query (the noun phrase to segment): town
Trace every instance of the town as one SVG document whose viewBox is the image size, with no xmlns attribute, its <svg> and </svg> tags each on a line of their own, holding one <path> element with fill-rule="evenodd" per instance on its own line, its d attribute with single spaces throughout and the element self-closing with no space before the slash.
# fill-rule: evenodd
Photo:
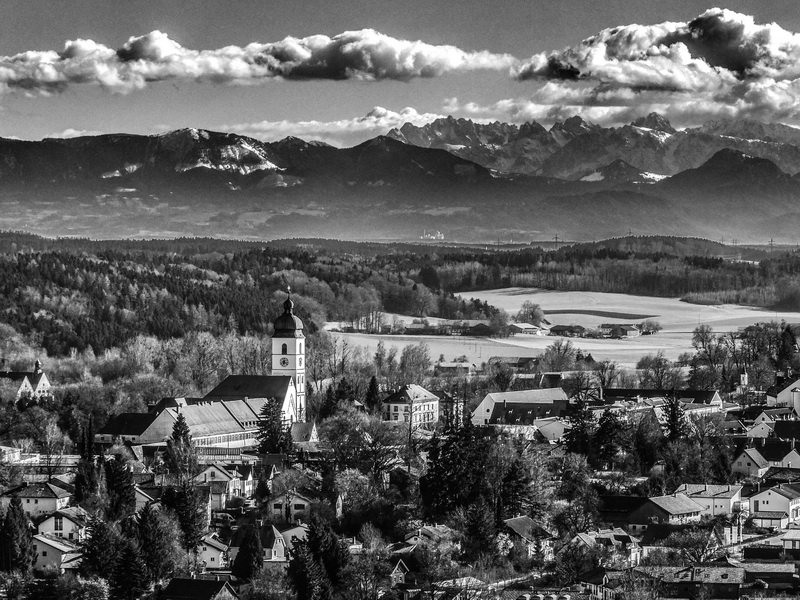
<svg viewBox="0 0 800 600">
<path fill-rule="evenodd" d="M 479 366 L 457 360 L 432 362 L 424 342 L 404 349 L 400 376 L 388 372 L 400 365 L 381 348 L 361 365 L 336 343 L 326 352 L 331 368 L 320 381 L 306 374 L 318 335 L 307 337 L 289 290 L 271 330 L 269 375 L 228 374 L 201 397 L 159 397 L 140 410 L 118 412 L 101 423 L 89 418 L 74 443 L 60 429 L 57 413 L 78 408 L 78 396 L 56 403 L 59 383 L 38 359 L 30 370 L 10 370 L 10 354 L 0 373 L 7 410 L 2 462 L 1 569 L 7 598 L 286 598 L 430 598 L 587 599 L 784 597 L 798 592 L 800 555 L 800 352 L 792 325 L 764 322 L 724 335 L 700 325 L 693 334 L 694 355 L 679 365 L 657 355 L 645 357 L 632 370 L 582 354 L 569 338 L 558 336 L 539 358 L 496 356 Z M 516 334 L 541 333 L 524 319 L 547 323 L 539 308 L 526 305 L 510 326 Z M 660 327 L 652 322 L 643 327 L 603 325 L 599 335 L 655 334 Z M 154 360 L 140 339 L 129 345 L 129 359 Z"/>
</svg>

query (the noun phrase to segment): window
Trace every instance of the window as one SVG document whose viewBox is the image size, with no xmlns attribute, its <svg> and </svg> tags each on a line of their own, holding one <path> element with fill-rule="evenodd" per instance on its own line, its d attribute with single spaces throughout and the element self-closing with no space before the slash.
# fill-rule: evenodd
<svg viewBox="0 0 800 600">
<path fill-rule="evenodd" d="M 42 551 L 42 557 L 46 557 L 47 555 L 47 551 L 45 550 L 46 551 Z"/>
<path fill-rule="evenodd" d="M 63 517 L 57 515 L 54 519 L 54 527 L 55 531 L 62 531 L 63 529 Z"/>
<path fill-rule="evenodd" d="M 295 511 L 301 511 L 305 510 L 305 505 L 303 504 L 294 504 L 293 507 Z"/>
<path fill-rule="evenodd" d="M 274 503 L 273 508 L 275 510 L 281 510 L 282 508 L 282 503 Z"/>
<path fill-rule="evenodd" d="M 288 354 L 288 349 L 287 344 L 283 343 L 281 349 L 281 354 L 285 355 Z"/>
<path fill-rule="evenodd" d="M 210 559 L 210 562 L 214 562 L 215 560 L 216 559 L 212 556 Z"/>
<path fill-rule="evenodd" d="M 210 476 L 213 480 L 215 477 L 216 473 L 213 471 L 210 472 Z"/>
</svg>

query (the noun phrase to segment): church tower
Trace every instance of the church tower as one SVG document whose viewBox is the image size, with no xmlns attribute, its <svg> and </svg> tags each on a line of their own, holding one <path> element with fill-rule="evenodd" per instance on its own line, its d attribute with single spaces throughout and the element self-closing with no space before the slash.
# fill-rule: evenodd
<svg viewBox="0 0 800 600">
<path fill-rule="evenodd" d="M 272 339 L 272 375 L 281 376 L 292 376 L 295 385 L 297 400 L 296 409 L 298 421 L 304 422 L 306 417 L 305 344 L 302 320 L 293 314 L 294 304 L 290 297 L 290 290 L 288 290 L 287 298 L 283 304 L 284 312 L 274 321 L 274 333 Z"/>
</svg>

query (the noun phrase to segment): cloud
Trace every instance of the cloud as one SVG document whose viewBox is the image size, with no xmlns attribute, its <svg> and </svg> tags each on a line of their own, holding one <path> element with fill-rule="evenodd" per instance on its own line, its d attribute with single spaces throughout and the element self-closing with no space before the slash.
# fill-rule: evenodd
<svg viewBox="0 0 800 600">
<path fill-rule="evenodd" d="M 45 136 L 47 138 L 71 138 L 87 136 L 95 136 L 105 133 L 97 130 L 90 130 L 80 129 L 68 128 L 56 133 Z"/>
<path fill-rule="evenodd" d="M 352 145 L 369 138 L 388 133 L 393 128 L 400 127 L 405 123 L 423 125 L 444 116 L 436 113 L 421 113 L 411 107 L 407 107 L 398 112 L 378 106 L 362 117 L 329 121 L 310 120 L 306 121 L 265 121 L 224 125 L 220 127 L 221 130 L 238 133 L 267 141 L 272 141 L 291 136 L 299 137 L 308 140 L 317 140 L 340 146 Z"/>
<path fill-rule="evenodd" d="M 345 32 L 335 36 L 315 35 L 303 38 L 288 37 L 275 43 L 252 43 L 243 47 L 229 46 L 213 50 L 196 50 L 185 48 L 161 31 L 153 31 L 143 36 L 133 37 L 116 50 L 92 40 L 80 39 L 66 42 L 63 51 L 29 51 L 0 58 L 0 88 L 11 90 L 16 89 L 48 93 L 62 90 L 71 85 L 93 83 L 116 92 L 124 93 L 143 88 L 150 82 L 173 80 L 239 84 L 252 84 L 275 78 L 302 80 L 317 79 L 340 80 L 395 80 L 406 81 L 416 78 L 436 77 L 447 73 L 480 70 L 508 71 L 517 61 L 512 56 L 481 51 L 471 53 L 449 45 L 433 45 L 420 41 L 399 40 L 370 29 Z"/>
<path fill-rule="evenodd" d="M 800 34 L 788 31 L 775 23 L 756 24 L 752 16 L 714 7 L 689 22 L 668 22 L 652 25 L 633 24 L 606 29 L 576 45 L 560 51 L 538 54 L 512 68 L 513 76 L 520 80 L 536 80 L 547 82 L 529 98 L 502 101 L 494 105 L 473 108 L 480 113 L 505 112 L 511 115 L 553 115 L 569 110 L 584 115 L 595 115 L 598 122 L 626 118 L 658 109 L 679 124 L 694 125 L 710 118 L 749 118 L 774 121 L 798 121 L 800 117 Z"/>
</svg>

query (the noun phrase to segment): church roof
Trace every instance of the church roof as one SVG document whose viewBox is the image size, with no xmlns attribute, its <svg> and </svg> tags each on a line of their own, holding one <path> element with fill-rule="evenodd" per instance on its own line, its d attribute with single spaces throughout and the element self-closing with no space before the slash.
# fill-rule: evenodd
<svg viewBox="0 0 800 600">
<path fill-rule="evenodd" d="M 285 398 L 291 383 L 291 376 L 284 376 L 230 375 L 207 394 L 203 400 L 220 400 L 254 398 L 272 398 L 281 399 Z"/>
<path fill-rule="evenodd" d="M 293 314 L 294 303 L 288 295 L 284 305 L 284 312 L 274 321 L 274 338 L 303 338 L 303 321 Z"/>
</svg>

